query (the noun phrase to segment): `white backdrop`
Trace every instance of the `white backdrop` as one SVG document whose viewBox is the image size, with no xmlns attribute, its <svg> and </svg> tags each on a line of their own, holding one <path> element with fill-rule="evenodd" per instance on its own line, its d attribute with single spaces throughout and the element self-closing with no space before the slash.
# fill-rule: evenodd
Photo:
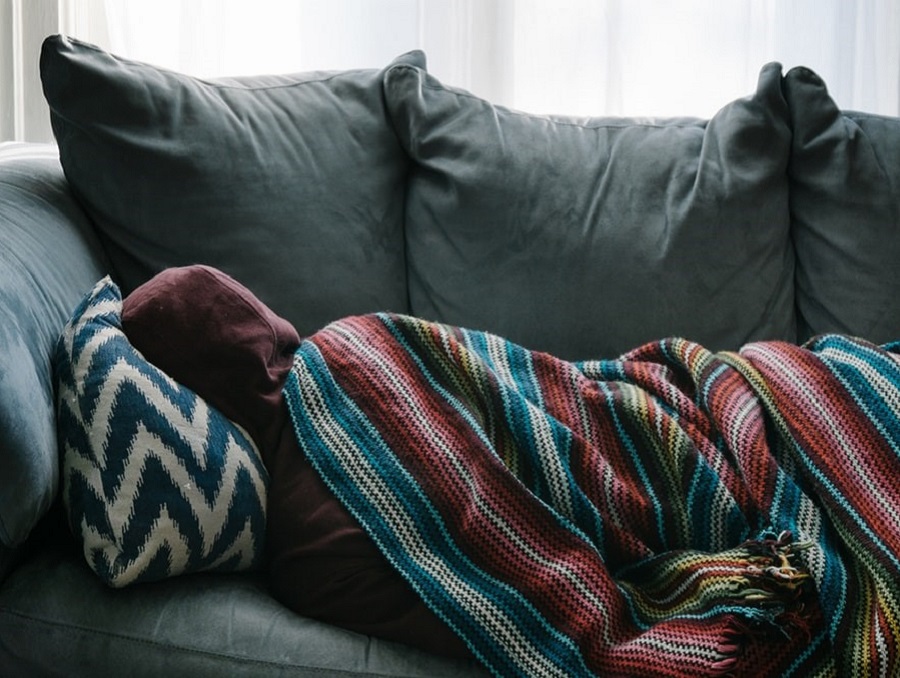
<svg viewBox="0 0 900 678">
<path fill-rule="evenodd" d="M 709 116 L 728 101 L 753 92 L 760 66 L 775 59 L 787 67 L 807 65 L 821 74 L 840 107 L 900 116 L 900 0 L 1 0 L 17 10 L 25 31 L 36 30 L 28 16 L 43 6 L 45 15 L 56 15 L 59 29 L 128 57 L 204 77 L 356 67 L 380 67 L 402 52 L 421 47 L 429 56 L 429 69 L 446 83 L 462 87 L 495 102 L 537 113 L 564 113 L 580 115 Z M 11 97 L 35 96 L 27 57 L 17 87 L 8 83 L 10 69 L 0 68 L 0 110 L 32 116 L 36 103 L 10 104 Z M 2 124 L 2 139 L 47 135 L 46 126 Z M 0 30 L 0 44 L 17 30 L 15 25 Z M 31 45 L 40 40 L 19 37 L 7 44 Z M 0 21 L 16 12 L 5 12 L 0 4 Z"/>
</svg>

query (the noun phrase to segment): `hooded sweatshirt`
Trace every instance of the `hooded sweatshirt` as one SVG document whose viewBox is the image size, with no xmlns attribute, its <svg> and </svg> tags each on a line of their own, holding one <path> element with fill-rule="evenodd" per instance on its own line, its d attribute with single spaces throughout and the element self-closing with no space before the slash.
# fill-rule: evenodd
<svg viewBox="0 0 900 678">
<path fill-rule="evenodd" d="M 125 297 L 123 308 L 123 329 L 133 345 L 151 362 L 245 429 L 257 445 L 270 477 L 267 506 L 266 571 L 272 596 L 297 613 L 361 633 L 409 644 L 433 653 L 456 657 L 471 657 L 464 643 L 425 605 L 407 582 L 396 572 L 356 520 L 333 495 L 301 451 L 281 392 L 301 340 L 293 326 L 265 305 L 250 290 L 226 274 L 208 266 L 196 265 L 165 270 Z"/>
</svg>

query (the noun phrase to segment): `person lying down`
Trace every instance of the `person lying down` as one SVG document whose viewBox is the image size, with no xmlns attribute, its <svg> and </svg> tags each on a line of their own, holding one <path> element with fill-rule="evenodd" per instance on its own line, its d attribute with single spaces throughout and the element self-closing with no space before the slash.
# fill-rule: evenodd
<svg viewBox="0 0 900 678">
<path fill-rule="evenodd" d="M 670 338 L 644 345 L 615 360 L 567 362 L 490 334 L 387 313 L 346 318 L 304 338 L 238 282 L 208 266 L 166 270 L 128 296 L 123 305 L 123 330 L 145 357 L 246 429 L 257 443 L 269 475 L 266 572 L 273 596 L 300 614 L 444 655 L 476 658 L 497 676 L 900 675 L 900 358 L 892 349 L 845 336 L 820 336 L 803 346 L 760 341 L 735 352 L 713 353 L 685 339 Z"/>
</svg>

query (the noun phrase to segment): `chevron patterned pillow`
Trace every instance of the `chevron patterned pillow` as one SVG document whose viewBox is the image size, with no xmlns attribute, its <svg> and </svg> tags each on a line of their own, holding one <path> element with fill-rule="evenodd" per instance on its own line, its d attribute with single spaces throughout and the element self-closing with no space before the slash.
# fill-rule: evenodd
<svg viewBox="0 0 900 678">
<path fill-rule="evenodd" d="M 107 277 L 99 282 L 78 307 L 59 340 L 55 356 L 59 441 L 63 462 L 63 501 L 72 531 L 80 541 L 89 566 L 109 585 L 116 587 L 198 571 L 233 571 L 256 567 L 262 558 L 268 477 L 254 443 L 246 433 L 192 392 L 149 363 L 129 342 L 121 328 L 122 298 L 118 287 Z"/>
</svg>

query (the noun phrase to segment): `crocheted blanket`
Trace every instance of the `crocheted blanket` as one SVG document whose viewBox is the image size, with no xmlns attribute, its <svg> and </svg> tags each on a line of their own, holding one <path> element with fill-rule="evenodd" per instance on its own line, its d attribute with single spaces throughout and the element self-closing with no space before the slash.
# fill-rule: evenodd
<svg viewBox="0 0 900 678">
<path fill-rule="evenodd" d="M 496 676 L 855 676 L 900 676 L 900 358 L 890 350 L 842 336 L 823 336 L 802 347 L 772 342 L 750 344 L 737 353 L 714 353 L 680 338 L 648 344 L 616 360 L 571 363 L 528 350 L 493 335 L 382 313 L 338 321 L 302 342 L 285 390 L 300 445 L 327 483 L 431 608 L 457 632 L 486 667 Z"/>
</svg>

